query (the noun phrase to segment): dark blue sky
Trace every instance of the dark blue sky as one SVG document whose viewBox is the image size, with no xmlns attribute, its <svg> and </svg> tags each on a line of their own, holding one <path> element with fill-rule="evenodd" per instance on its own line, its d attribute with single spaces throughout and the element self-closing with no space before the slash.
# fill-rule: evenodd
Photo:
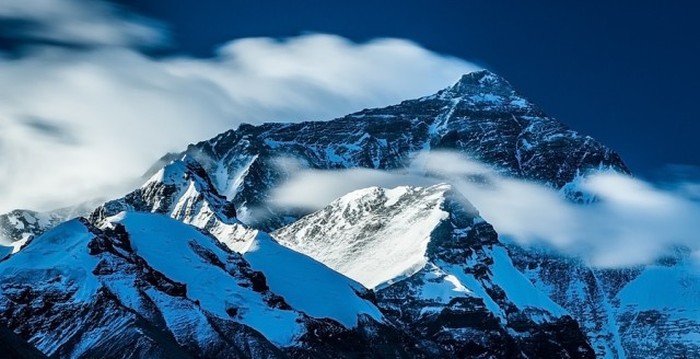
<svg viewBox="0 0 700 359">
<path fill-rule="evenodd" d="M 541 1 L 349 1 L 345 2 L 301 0 L 292 1 L 120 0 L 132 9 L 165 22 L 171 27 L 174 43 L 172 51 L 197 56 L 209 56 L 216 46 L 236 38 L 256 36 L 285 37 L 310 32 L 334 33 L 359 42 L 378 37 L 396 37 L 410 39 L 431 50 L 476 62 L 504 76 L 524 94 L 548 112 L 573 128 L 595 137 L 619 152 L 635 173 L 648 176 L 667 164 L 688 164 L 700 166 L 700 106 L 697 98 L 700 93 L 700 6 L 691 1 L 595 1 L 591 2 Z"/>
</svg>

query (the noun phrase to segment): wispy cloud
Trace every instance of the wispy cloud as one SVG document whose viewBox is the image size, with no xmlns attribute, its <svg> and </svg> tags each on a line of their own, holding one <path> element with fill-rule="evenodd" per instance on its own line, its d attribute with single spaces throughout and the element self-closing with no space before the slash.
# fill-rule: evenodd
<svg viewBox="0 0 700 359">
<path fill-rule="evenodd" d="M 422 186 L 448 181 L 479 210 L 482 216 L 493 225 L 502 237 L 527 245 L 547 245 L 565 253 L 583 257 L 595 266 L 623 266 L 648 263 L 663 256 L 672 254 L 673 247 L 682 246 L 696 252 L 700 249 L 700 204 L 685 195 L 680 186 L 667 186 L 663 189 L 641 180 L 610 172 L 593 175 L 580 183 L 579 189 L 597 197 L 598 201 L 588 205 L 577 205 L 565 199 L 559 192 L 535 183 L 501 176 L 487 166 L 452 152 L 438 152 L 420 154 L 407 172 L 392 172 L 364 169 L 336 171 L 301 170 L 274 193 L 273 204 L 317 209 L 349 191 L 370 186 L 393 187 L 400 185 Z"/>
<path fill-rule="evenodd" d="M 388 105 L 405 99 L 429 94 L 449 85 L 477 67 L 465 61 L 431 52 L 414 43 L 398 39 L 379 39 L 364 43 L 355 43 L 335 35 L 313 34 L 283 39 L 253 38 L 235 40 L 221 47 L 216 57 L 204 59 L 182 57 L 152 58 L 135 49 L 162 35 L 159 29 L 107 2 L 89 2 L 81 0 L 21 1 L 10 0 L 0 3 L 0 19 L 26 19 L 42 26 L 20 29 L 21 36 L 54 37 L 64 42 L 93 45 L 79 50 L 71 47 L 37 46 L 20 57 L 0 57 L 0 186 L 0 212 L 18 208 L 49 209 L 99 197 L 117 195 L 165 152 L 183 150 L 187 144 L 209 138 L 242 122 L 289 121 L 328 119 L 368 107 Z"/>
<path fill-rule="evenodd" d="M 106 46 L 147 47 L 162 46 L 168 43 L 168 35 L 164 25 L 156 21 L 132 13 L 110 2 L 98 0 L 2 0 L 0 4 L 0 24 L 5 23 L 2 36 L 22 40 L 47 42 L 83 46 Z"/>
<path fill-rule="evenodd" d="M 335 35 L 313 34 L 283 39 L 259 38 L 238 39 L 222 46 L 215 57 L 205 59 L 181 57 L 155 58 L 142 54 L 139 49 L 165 45 L 169 42 L 166 25 L 131 12 L 111 2 L 99 0 L 8 0 L 0 2 L 0 22 L 2 37 L 32 44 L 20 57 L 0 56 L 0 189 L 0 212 L 18 208 L 49 209 L 104 196 L 114 196 L 127 189 L 148 166 L 166 152 L 183 150 L 187 144 L 209 138 L 242 122 L 289 121 L 328 119 L 367 107 L 387 105 L 404 99 L 428 94 L 448 85 L 476 67 L 468 62 L 431 52 L 414 43 L 398 39 L 379 39 L 365 43 L 355 43 Z"/>
</svg>

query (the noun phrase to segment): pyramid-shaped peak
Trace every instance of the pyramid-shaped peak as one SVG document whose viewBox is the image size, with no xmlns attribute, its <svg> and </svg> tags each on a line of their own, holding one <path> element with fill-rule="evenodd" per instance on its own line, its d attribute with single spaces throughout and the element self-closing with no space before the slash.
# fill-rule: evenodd
<svg viewBox="0 0 700 359">
<path fill-rule="evenodd" d="M 452 94 L 467 95 L 487 92 L 501 94 L 512 94 L 514 91 L 511 85 L 502 77 L 488 70 L 484 69 L 464 74 L 457 83 L 445 90 Z"/>
</svg>

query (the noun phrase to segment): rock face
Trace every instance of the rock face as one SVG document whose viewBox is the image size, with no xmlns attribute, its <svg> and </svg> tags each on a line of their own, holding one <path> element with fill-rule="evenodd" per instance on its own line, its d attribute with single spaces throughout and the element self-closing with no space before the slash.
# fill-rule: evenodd
<svg viewBox="0 0 700 359">
<path fill-rule="evenodd" d="M 353 192 L 333 202 L 327 207 L 273 233 L 280 243 L 318 259 L 328 266 L 377 290 L 377 303 L 391 319 L 443 357 L 594 357 L 594 353 L 577 324 L 565 311 L 532 285 L 513 265 L 507 250 L 499 241 L 495 230 L 480 217 L 474 208 L 447 184 L 424 188 L 402 187 L 388 190 L 374 187 Z"/>
<path fill-rule="evenodd" d="M 674 257 L 660 261 L 654 265 L 615 269 L 603 269 L 591 268 L 578 259 L 563 256 L 544 250 L 527 250 L 514 245 L 509 245 L 515 265 L 539 288 L 556 302 L 567 308 L 588 334 L 592 345 L 600 357 L 625 358 L 679 358 L 700 356 L 700 339 L 696 334 L 700 332 L 700 277 L 687 252 L 680 250 Z"/>
<path fill-rule="evenodd" d="M 159 213 L 206 230 L 228 243 L 235 250 L 243 249 L 235 246 L 234 242 L 239 241 L 241 246 L 248 245 L 252 236 L 236 217 L 236 210 L 233 204 L 220 195 L 211 182 L 210 178 L 199 163 L 186 155 L 182 160 L 175 160 L 154 173 L 141 187 L 120 198 L 106 202 L 95 209 L 90 216 L 91 221 L 96 223 L 108 217 L 123 211 L 130 211 L 154 213 Z"/>
</svg>

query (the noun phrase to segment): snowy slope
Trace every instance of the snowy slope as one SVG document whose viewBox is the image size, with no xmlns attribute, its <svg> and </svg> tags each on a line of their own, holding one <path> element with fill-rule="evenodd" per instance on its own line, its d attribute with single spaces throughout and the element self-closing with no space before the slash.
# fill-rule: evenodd
<svg viewBox="0 0 700 359">
<path fill-rule="evenodd" d="M 334 201 L 325 208 L 273 233 L 282 244 L 313 257 L 368 286 L 378 288 L 379 305 L 395 320 L 404 324 L 418 335 L 434 325 L 445 325 L 449 323 L 445 318 L 463 311 L 479 314 L 479 320 L 469 324 L 448 325 L 437 342 L 443 346 L 460 347 L 471 343 L 494 355 L 544 355 L 518 340 L 518 336 L 529 337 L 541 327 L 558 323 L 576 335 L 578 328 L 563 309 L 531 284 L 512 264 L 507 251 L 499 242 L 493 229 L 479 217 L 475 209 L 446 184 L 424 188 L 402 187 L 387 189 L 373 187 L 352 192 Z M 562 354 L 586 356 L 589 349 L 582 334 L 578 332 L 578 345 L 572 345 L 582 353 L 571 354 L 563 343 L 557 343 L 547 350 Z M 515 352 L 498 353 L 487 348 L 497 343 Z M 510 335 L 514 336 L 510 345 L 500 341 Z M 462 303 L 459 310 L 454 307 L 456 303 Z"/>
<path fill-rule="evenodd" d="M 624 285 L 614 297 L 617 320 L 620 326 L 621 338 L 629 357 L 637 358 L 654 356 L 679 357 L 700 357 L 700 272 L 696 262 L 690 259 L 687 253 L 682 253 L 670 262 L 662 262 L 646 267 L 635 279 Z"/>
<path fill-rule="evenodd" d="M 124 210 L 161 213 L 184 222 L 201 226 L 214 219 L 226 224 L 233 223 L 239 223 L 236 219 L 236 211 L 232 204 L 228 201 L 215 190 L 207 174 L 199 163 L 186 156 L 181 160 L 176 160 L 168 164 L 158 171 L 138 189 L 121 198 L 107 202 L 97 210 L 97 214 L 105 218 Z"/>
<path fill-rule="evenodd" d="M 508 242 L 514 263 L 540 290 L 549 295 L 552 300 L 565 307 L 580 324 L 587 334 L 592 346 L 596 351 L 598 357 L 605 358 L 626 358 L 625 352 L 620 339 L 619 327 L 612 304 L 603 282 L 607 276 L 597 272 L 579 259 L 560 255 L 544 249 L 523 248 L 515 243 Z M 620 275 L 620 281 L 625 282 L 625 277 Z M 617 276 L 611 272 L 610 277 Z M 634 277 L 634 272 L 629 274 Z"/>
<path fill-rule="evenodd" d="M 294 307 L 315 318 L 329 318 L 337 321 L 349 328 L 356 327 L 359 316 L 365 315 L 382 322 L 382 315 L 374 305 L 359 296 L 366 295 L 366 288 L 311 258 L 283 247 L 265 233 L 247 227 L 232 216 L 236 212 L 211 185 L 209 178 L 193 160 L 173 161 L 156 173 L 139 189 L 121 198 L 107 203 L 94 212 L 93 220 L 112 220 L 111 214 L 124 209 L 161 213 L 207 231 L 230 249 L 243 254 L 254 269 L 264 273 L 273 292 L 281 295 Z"/>
<path fill-rule="evenodd" d="M 473 283 L 478 282 L 473 278 L 467 278 L 459 266 L 478 266 L 477 258 L 469 257 L 464 263 L 453 264 L 436 255 L 435 249 L 429 251 L 429 245 L 436 246 L 436 237 L 446 223 L 450 223 L 450 211 L 459 211 L 470 223 L 463 227 L 455 227 L 450 235 L 468 236 L 473 227 L 485 223 L 472 206 L 448 185 L 443 184 L 425 188 L 404 186 L 391 189 L 373 187 L 352 192 L 334 201 L 325 208 L 273 233 L 280 243 L 314 258 L 360 282 L 370 288 L 385 286 L 412 275 L 425 267 L 431 259 L 433 264 L 440 263 L 444 272 Z M 501 286 L 515 305 L 524 309 L 528 307 L 542 308 L 556 315 L 564 315 L 564 311 L 536 289 L 518 270 L 513 267 L 507 252 L 500 244 L 494 243 L 494 247 L 489 249 L 489 256 L 494 263 L 490 266 L 492 283 Z M 469 248 L 455 248 L 456 251 Z"/>
<path fill-rule="evenodd" d="M 700 332 L 700 312 L 698 306 L 700 295 L 700 280 L 698 268 L 683 249 L 678 250 L 675 257 L 664 259 L 653 265 L 630 268 L 601 269 L 591 267 L 579 259 L 567 257 L 544 249 L 525 249 L 513 244 L 509 244 L 516 266 L 540 289 L 556 302 L 567 309 L 586 331 L 599 357 L 612 358 L 645 358 L 692 357 L 700 355 L 700 338 L 695 334 Z"/>
<path fill-rule="evenodd" d="M 240 252 L 249 245 L 255 235 L 240 223 L 236 217 L 236 210 L 233 205 L 220 195 L 212 184 L 209 176 L 198 162 L 186 156 L 181 160 L 174 160 L 155 172 L 141 187 L 120 198 L 109 201 L 96 208 L 90 216 L 91 222 L 98 222 L 123 211 L 129 211 L 159 213 L 206 230 L 227 244 L 230 249 Z"/>
<path fill-rule="evenodd" d="M 10 327 L 23 334 L 44 353 L 64 357 L 87 356 L 106 347 L 132 347 L 133 357 L 147 356 L 166 357 L 173 353 L 196 353 L 218 357 L 235 357 L 235 351 L 275 354 L 275 348 L 255 331 L 239 323 L 249 324 L 279 343 L 288 345 L 303 331 L 303 325 L 296 321 L 302 314 L 273 305 L 277 297 L 265 289 L 253 286 L 254 272 L 246 268 L 243 260 L 215 246 L 214 240 L 181 223 L 156 215 L 124 215 L 133 232 L 124 232 L 123 227 L 102 231 L 81 220 L 69 221 L 35 239 L 23 250 L 0 263 L 0 311 Z M 274 328 L 266 328 L 272 323 L 288 329 L 282 333 Z M 232 355 L 217 353 L 223 347 L 230 347 Z M 205 281 L 216 281 L 215 286 L 204 288 Z M 222 267 L 213 266 L 214 257 L 220 260 Z M 226 312 L 227 308 L 236 308 L 236 315 Z M 218 296 L 217 290 L 222 290 L 227 296 Z M 168 251 L 168 257 L 159 255 L 163 251 Z M 140 332 L 143 338 L 134 341 Z M 111 351 L 110 356 L 122 355 Z"/>
<path fill-rule="evenodd" d="M 176 282 L 183 283 L 187 286 L 187 297 L 199 303 L 201 308 L 222 319 L 227 319 L 232 316 L 226 310 L 232 308 L 246 308 L 238 311 L 240 322 L 254 328 L 275 344 L 282 346 L 292 345 L 303 329 L 298 323 L 299 314 L 292 311 L 273 308 L 267 303 L 263 301 L 259 293 L 242 288 L 232 277 L 230 269 L 221 267 L 220 263 L 227 267 L 231 254 L 224 250 L 213 240 L 191 227 L 163 216 L 147 214 L 123 212 L 116 216 L 108 218 L 108 223 L 120 223 L 124 225 L 129 236 L 134 253 L 144 259 L 152 268 Z M 166 320 L 171 319 L 175 325 L 179 320 L 177 312 L 164 313 Z"/>
<path fill-rule="evenodd" d="M 360 316 L 365 314 L 380 322 L 384 319 L 377 306 L 357 295 L 367 292 L 362 285 L 340 274 L 311 258 L 282 246 L 265 233 L 258 232 L 257 236 L 243 255 L 253 268 L 264 273 L 271 290 L 282 295 L 291 306 L 315 318 L 329 318 L 337 321 L 349 328 L 356 327 Z"/>
<path fill-rule="evenodd" d="M 320 212 L 315 214 L 279 231 L 274 234 L 283 244 L 320 261 L 334 269 L 358 281 L 369 288 L 373 288 L 383 283 L 411 275 L 426 265 L 427 259 L 425 255 L 432 231 L 444 219 L 448 216 L 440 207 L 444 192 L 437 188 L 430 191 L 405 187 L 399 187 L 392 190 L 385 190 L 377 186 L 352 192 L 336 200 Z M 404 196 L 402 203 L 387 204 Z M 428 210 L 419 207 L 424 203 L 430 206 Z M 330 233 L 320 232 L 332 229 Z"/>
<path fill-rule="evenodd" d="M 185 284 L 191 300 L 217 320 L 225 320 L 235 313 L 236 321 L 261 333 L 273 344 L 297 355 L 306 355 L 330 350 L 337 353 L 370 351 L 382 342 L 395 343 L 383 352 L 389 355 L 401 355 L 415 351 L 410 339 L 387 323 L 379 309 L 371 302 L 372 295 L 360 284 L 308 257 L 280 245 L 264 233 L 246 227 L 235 218 L 235 210 L 211 185 L 209 177 L 195 161 L 186 158 L 174 161 L 152 175 L 143 186 L 121 198 L 106 203 L 95 210 L 91 216 L 91 222 L 99 224 L 103 231 L 122 223 L 128 233 L 134 253 L 159 272 L 176 282 Z M 234 251 L 245 255 L 237 260 L 244 261 L 246 267 L 258 274 L 254 275 L 271 294 L 261 305 L 254 306 L 257 291 L 239 293 L 236 282 L 227 281 L 227 273 L 218 269 Z M 173 308 L 159 296 L 155 303 L 163 303 L 160 309 L 166 324 L 180 327 L 181 318 L 192 314 L 179 308 Z M 190 337 L 201 331 L 205 338 L 213 329 L 201 324 L 187 326 L 187 335 L 175 336 L 179 340 L 191 341 Z M 349 337 L 353 341 L 329 348 L 323 348 L 329 336 L 336 338 Z M 152 215 L 144 212 L 159 213 L 200 228 L 220 240 L 215 241 L 194 228 L 161 216 Z M 265 314 L 265 305 L 279 307 L 282 311 Z M 193 237 L 202 239 L 203 244 L 184 246 Z M 121 299 L 128 304 L 136 296 L 132 293 Z M 369 333 L 386 333 L 380 339 L 372 338 Z M 363 343 L 360 348 L 348 344 L 352 343 Z M 237 302 L 252 304 L 245 307 Z M 371 345 L 370 340 L 380 342 Z M 182 257 L 180 262 L 172 259 Z"/>
<path fill-rule="evenodd" d="M 226 214 L 227 204 L 212 185 L 210 178 L 192 158 L 175 161 L 157 173 L 142 187 L 120 199 L 108 202 L 93 213 L 93 221 L 103 220 L 115 212 L 126 209 L 162 213 L 209 231 L 227 247 L 242 254 L 252 267 L 266 275 L 270 289 L 283 297 L 293 307 L 314 318 L 332 318 L 348 328 L 354 328 L 365 315 L 381 323 L 385 318 L 375 306 L 364 299 L 372 296 L 361 285 L 321 264 L 317 260 L 371 287 L 383 283 L 394 282 L 419 271 L 428 264 L 427 253 L 431 239 L 451 214 L 444 209 L 446 192 L 451 192 L 449 186 L 438 186 L 428 189 L 397 188 L 392 190 L 372 188 L 350 194 L 338 200 L 341 209 L 330 206 L 322 223 L 336 227 L 337 240 L 367 236 L 364 245 L 337 246 L 330 243 L 321 243 L 315 252 L 306 252 L 312 259 L 282 246 L 264 233 L 250 228 Z M 461 300 L 467 298 L 475 305 L 483 307 L 484 317 L 503 328 L 496 337 L 509 336 L 505 327 L 509 320 L 519 321 L 511 312 L 527 313 L 524 327 L 559 321 L 565 311 L 544 297 L 539 295 L 524 277 L 508 271 L 509 261 L 497 250 L 492 253 L 490 248 L 481 255 L 497 258 L 493 274 L 485 277 L 464 273 L 461 267 L 445 263 L 432 275 L 444 279 L 431 281 L 439 287 L 459 288 L 451 293 Z M 477 225 L 484 222 L 465 200 L 459 211 L 466 212 Z M 494 280 L 499 281 L 497 289 L 510 291 L 514 301 L 505 300 L 493 290 Z M 451 296 L 447 294 L 437 306 L 443 309 L 449 304 Z M 522 351 L 514 339 L 512 345 L 516 354 Z M 531 290 L 531 295 L 519 296 L 517 292 Z M 468 282 L 472 288 L 460 289 L 465 285 L 459 281 Z M 422 291 L 433 292 L 437 289 L 427 286 Z M 367 210 L 381 207 L 385 212 Z M 360 264 L 355 260 L 363 258 L 367 259 Z M 305 232 L 298 238 L 311 236 Z M 575 334 L 577 329 L 573 326 L 570 330 Z"/>
<path fill-rule="evenodd" d="M 365 290 L 360 285 L 310 259 L 280 246 L 261 234 L 252 244 L 249 255 L 254 265 L 210 236 L 193 227 L 159 214 L 122 212 L 103 221 L 99 229 L 83 219 L 70 220 L 30 242 L 26 248 L 0 262 L 0 321 L 19 333 L 46 354 L 61 357 L 121 357 L 123 351 L 130 348 L 128 357 L 284 357 L 282 350 L 301 356 L 324 350 L 330 337 L 353 338 L 358 348 L 335 347 L 336 353 L 372 351 L 373 345 L 363 331 L 370 328 L 374 334 L 385 335 L 384 342 L 390 345 L 392 354 L 403 355 L 413 352 L 410 341 L 396 330 L 382 323 L 383 318 L 376 306 L 359 296 Z M 257 267 L 269 271 L 270 279 L 260 272 Z M 292 265 L 287 273 L 283 264 Z"/>
</svg>

